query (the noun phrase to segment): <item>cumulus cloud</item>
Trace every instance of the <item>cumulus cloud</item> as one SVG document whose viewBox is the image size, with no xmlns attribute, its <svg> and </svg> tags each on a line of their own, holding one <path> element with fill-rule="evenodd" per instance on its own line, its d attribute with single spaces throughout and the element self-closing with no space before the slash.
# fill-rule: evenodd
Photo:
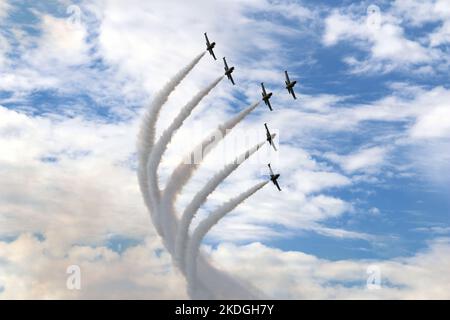
<svg viewBox="0 0 450 320">
<path fill-rule="evenodd" d="M 396 0 L 393 5 L 393 10 L 417 27 L 431 21 L 444 21 L 450 17 L 450 10 L 448 4 L 446 0 L 431 0 L 426 2 L 417 0 Z"/>
<path fill-rule="evenodd" d="M 152 236 L 144 240 L 142 244 L 130 247 L 122 252 L 116 252 L 104 246 L 93 247 L 82 245 L 75 245 L 69 248 L 63 253 L 55 252 L 53 245 L 46 240 L 41 240 L 29 234 L 23 234 L 12 242 L 6 242 L 0 241 L 0 285 L 3 289 L 0 293 L 1 299 L 173 299 L 186 299 L 187 295 L 184 289 L 185 285 L 183 278 L 172 268 L 170 256 L 163 249 L 159 240 Z M 67 270 L 69 266 L 78 266 L 80 271 L 80 291 L 67 286 L 68 275 Z"/>
<path fill-rule="evenodd" d="M 436 240 L 430 244 L 429 248 L 411 257 L 405 258 L 401 257 L 387 261 L 365 260 L 342 260 L 332 261 L 315 257 L 301 252 L 285 251 L 265 246 L 259 243 L 255 243 L 240 247 L 230 244 L 221 244 L 216 250 L 208 251 L 211 257 L 217 264 L 239 276 L 248 280 L 264 291 L 269 296 L 288 299 L 448 299 L 450 290 L 449 284 L 450 280 L 447 270 L 450 266 L 450 244 L 448 238 Z M 368 270 L 369 266 L 375 266 L 380 272 L 381 288 L 374 290 L 367 289 Z M 253 265 L 264 266 L 256 270 Z"/>
<path fill-rule="evenodd" d="M 322 41 L 327 46 L 332 46 L 342 41 L 353 41 L 357 48 L 367 53 L 367 57 L 362 59 L 355 57 L 358 55 L 349 55 L 344 60 L 351 68 L 353 73 L 383 73 L 401 69 L 416 72 L 425 72 L 425 64 L 429 68 L 427 72 L 440 68 L 439 66 L 447 63 L 445 52 L 436 48 L 440 44 L 444 42 L 447 37 L 445 23 L 438 29 L 429 33 L 427 44 L 419 38 L 414 39 L 407 36 L 406 29 L 419 22 L 424 23 L 423 19 L 430 21 L 430 19 L 417 17 L 435 16 L 434 21 L 443 21 L 438 18 L 447 19 L 444 12 L 434 15 L 442 6 L 441 1 L 423 2 L 413 1 L 409 2 L 401 1 L 396 1 L 383 12 L 377 7 L 375 18 L 362 6 L 352 6 L 331 12 L 325 19 L 325 30 Z M 409 19 L 402 20 L 406 15 Z M 415 67 L 422 64 L 422 68 Z"/>
<path fill-rule="evenodd" d="M 324 43 L 327 45 L 334 45 L 338 42 L 346 39 L 350 40 L 354 39 L 366 41 L 370 43 L 370 51 L 373 58 L 378 59 L 385 59 L 399 62 L 414 63 L 427 61 L 430 57 L 425 48 L 418 43 L 405 38 L 403 29 L 399 26 L 388 22 L 381 22 L 379 28 L 373 29 L 366 24 L 366 16 L 356 18 L 343 14 L 336 11 L 326 19 L 326 30 L 324 36 Z"/>
<path fill-rule="evenodd" d="M 69 67 L 87 63 L 90 59 L 88 54 L 89 48 L 87 41 L 87 35 L 86 26 L 81 24 L 72 23 L 66 18 L 59 18 L 43 13 L 40 17 L 41 22 L 39 28 L 43 35 L 36 39 L 35 48 L 27 51 L 22 58 L 38 68 L 42 68 L 47 67 L 48 69 L 55 68 L 55 64 L 62 65 Z"/>
<path fill-rule="evenodd" d="M 450 137 L 450 112 L 449 105 L 443 105 L 447 102 L 444 102 L 442 106 L 437 106 L 428 112 L 419 117 L 416 123 L 412 126 L 411 131 L 411 137 L 420 139 Z"/>
<path fill-rule="evenodd" d="M 229 243 L 220 244 L 217 249 L 205 248 L 210 259 L 217 265 L 241 278 L 245 279 L 272 298 L 299 299 L 448 299 L 450 278 L 447 271 L 450 266 L 450 245 L 448 237 L 432 241 L 428 248 L 410 257 L 401 257 L 390 260 L 341 260 L 333 261 L 296 251 L 284 251 L 256 243 L 240 246 Z M 165 299 L 186 298 L 185 286 L 183 278 L 172 268 L 170 258 L 162 249 L 158 241 L 153 237 L 149 237 L 141 244 L 129 247 L 120 253 L 103 246 L 94 247 L 79 245 L 72 246 L 64 255 L 55 254 L 50 244 L 29 234 L 25 234 L 12 241 L 0 241 L 0 253 L 1 263 L 0 284 L 3 289 L 0 293 L 2 299 L 42 299 L 46 298 L 73 299 L 79 298 L 88 299 L 136 298 Z M 69 290 L 66 285 L 68 275 L 66 271 L 69 265 L 76 265 L 80 267 L 81 275 L 81 290 Z M 367 289 L 368 269 L 375 266 L 380 272 L 380 290 Z"/>
<path fill-rule="evenodd" d="M 1 234 L 13 236 L 25 232 L 36 232 L 45 233 L 50 241 L 54 241 L 64 250 L 67 246 L 80 241 L 92 243 L 103 241 L 108 234 L 128 234 L 132 237 L 144 236 L 151 225 L 142 204 L 134 173 L 128 165 L 130 155 L 134 149 L 127 142 L 134 138 L 134 132 L 125 124 L 105 124 L 78 119 L 52 120 L 41 117 L 34 118 L 0 107 L 0 112 L 4 120 L 0 126 L 0 145 L 2 149 L 0 160 L 0 174 L 3 186 L 0 201 Z"/>
<path fill-rule="evenodd" d="M 373 147 L 369 148 L 365 148 L 354 153 L 345 156 L 334 154 L 330 154 L 326 155 L 329 159 L 333 161 L 338 163 L 346 172 L 351 173 L 359 171 L 367 171 L 376 169 L 379 165 L 383 164 L 387 152 L 386 148 L 380 147 Z"/>
</svg>

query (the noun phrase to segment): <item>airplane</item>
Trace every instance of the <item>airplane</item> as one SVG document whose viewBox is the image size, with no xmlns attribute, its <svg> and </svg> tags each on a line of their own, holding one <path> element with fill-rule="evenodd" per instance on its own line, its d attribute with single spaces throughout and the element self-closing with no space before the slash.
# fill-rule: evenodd
<svg viewBox="0 0 450 320">
<path fill-rule="evenodd" d="M 217 60 L 215 55 L 213 51 L 214 46 L 215 48 L 216 43 L 214 42 L 210 43 L 208 37 L 207 38 L 207 33 L 205 32 L 204 34 L 206 39 L 207 51 L 209 51 L 209 53 L 213 56 L 214 60 Z"/>
<path fill-rule="evenodd" d="M 277 180 L 280 176 L 280 174 L 274 174 L 271 167 L 270 162 L 268 165 L 270 172 L 270 179 L 278 189 L 280 192 L 281 190 L 281 189 L 279 185 Z"/>
<path fill-rule="evenodd" d="M 272 108 L 269 99 L 271 98 L 272 94 L 272 92 L 266 93 L 266 91 L 263 83 L 261 83 L 262 89 L 262 94 L 263 100 L 268 107 L 269 107 L 270 111 L 272 111 Z"/>
<path fill-rule="evenodd" d="M 293 89 L 297 81 L 293 81 L 291 82 L 288 75 L 287 71 L 285 71 L 285 75 L 286 79 L 285 84 L 286 82 L 286 88 L 291 95 L 292 93 L 293 98 L 296 99 L 295 93 Z"/>
<path fill-rule="evenodd" d="M 276 135 L 272 135 L 269 130 L 266 123 L 264 125 L 266 130 L 266 134 L 267 140 L 272 147 L 273 147 L 275 151 L 277 151 L 277 147 L 276 149 L 275 145 L 273 141 L 273 137 Z"/>
<path fill-rule="evenodd" d="M 225 57 L 223 57 L 224 62 L 225 66 L 224 68 L 225 70 L 225 74 L 230 81 L 231 81 L 233 85 L 235 85 L 234 81 L 232 77 L 232 75 L 231 75 L 234 70 L 234 67 L 229 68 L 226 61 Z"/>
</svg>

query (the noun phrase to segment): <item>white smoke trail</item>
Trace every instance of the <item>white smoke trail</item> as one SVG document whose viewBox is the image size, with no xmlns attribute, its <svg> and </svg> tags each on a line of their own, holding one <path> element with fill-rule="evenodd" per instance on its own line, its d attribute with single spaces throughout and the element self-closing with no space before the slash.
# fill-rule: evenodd
<svg viewBox="0 0 450 320">
<path fill-rule="evenodd" d="M 165 198 L 165 191 L 161 194 L 158 184 L 156 171 L 163 153 L 164 153 L 165 147 L 163 143 L 159 141 L 157 142 L 159 152 L 161 152 L 161 156 L 158 156 L 159 160 L 149 166 L 151 152 L 155 150 L 154 142 L 155 136 L 155 126 L 161 107 L 167 100 L 169 95 L 181 81 L 198 62 L 203 57 L 204 53 L 202 53 L 189 65 L 177 74 L 158 94 L 145 114 L 139 135 L 138 148 L 138 175 L 140 187 L 144 198 L 145 203 L 151 214 L 153 222 L 159 234 L 163 239 L 164 244 L 169 253 L 173 256 L 176 232 L 179 222 L 173 203 L 169 206 L 162 205 L 159 201 L 160 197 Z M 261 293 L 250 287 L 243 282 L 217 269 L 213 266 L 199 253 L 197 260 L 197 271 L 203 275 L 195 285 L 197 289 L 194 296 L 203 298 L 216 299 L 256 299 L 263 296 Z M 154 217 L 165 217 L 164 228 Z M 149 171 L 154 173 L 152 178 L 155 183 L 149 184 Z M 179 128 L 174 128 L 174 132 Z M 227 122 L 224 127 L 228 126 Z"/>
<path fill-rule="evenodd" d="M 264 297 L 263 293 L 254 288 L 248 284 L 225 273 L 211 265 L 207 259 L 200 254 L 197 260 L 198 264 L 197 271 L 203 275 L 196 285 L 196 291 L 189 296 L 194 299 L 234 299 L 249 300 L 260 299 Z M 160 207 L 161 213 L 167 215 L 168 223 L 175 232 L 166 234 L 165 237 L 170 238 L 173 244 L 179 220 L 173 207 L 167 208 Z M 173 257 L 174 255 L 173 248 L 167 245 L 168 241 L 164 241 L 166 248 Z M 185 274 L 184 269 L 182 274 Z"/>
<path fill-rule="evenodd" d="M 183 187 L 188 181 L 198 166 L 196 163 L 188 164 L 182 161 L 173 172 L 170 177 L 163 193 L 162 192 L 161 209 L 164 212 L 170 212 L 174 214 L 175 210 L 174 206 L 177 196 L 181 191 Z M 198 149 L 202 154 L 199 160 L 203 160 L 206 156 L 228 133 L 232 129 L 259 105 L 260 101 L 258 101 L 238 114 L 234 117 L 220 125 L 219 125 L 217 129 L 193 150 L 190 154 L 192 158 L 194 154 L 198 154 Z M 169 233 L 165 240 L 171 248 L 176 239 L 170 237 L 172 233 Z M 175 234 L 177 227 L 175 224 L 167 224 L 166 227 Z M 211 139 L 212 136 L 214 140 Z"/>
<path fill-rule="evenodd" d="M 193 159 L 200 153 L 200 160 L 203 160 L 209 152 L 211 152 L 218 143 L 241 121 L 257 107 L 260 103 L 260 100 L 242 111 L 234 117 L 220 125 L 219 125 L 217 129 L 191 151 L 189 155 L 189 159 Z M 169 178 L 166 186 L 162 200 L 162 202 L 168 205 L 171 203 L 175 203 L 177 196 L 195 171 L 199 165 L 195 161 L 190 164 L 181 161 Z"/>
<path fill-rule="evenodd" d="M 201 243 L 205 236 L 211 229 L 216 224 L 227 214 L 236 208 L 241 203 L 266 185 L 270 181 L 264 181 L 254 186 L 236 197 L 231 199 L 223 204 L 209 215 L 208 217 L 199 223 L 188 241 L 186 259 L 186 270 L 187 278 L 191 280 L 189 283 L 190 287 L 189 290 L 195 295 L 197 279 L 196 269 L 199 250 Z"/>
<path fill-rule="evenodd" d="M 212 177 L 194 197 L 186 207 L 182 215 L 177 231 L 175 243 L 175 261 L 179 265 L 181 270 L 185 270 L 185 259 L 186 247 L 189 231 L 189 227 L 195 215 L 201 206 L 206 200 L 207 198 L 217 187 L 221 183 L 235 170 L 237 169 L 242 162 L 246 160 L 260 148 L 263 146 L 266 141 L 260 143 L 248 150 L 234 161 L 226 166 L 219 172 Z M 275 133 L 271 136 L 274 137 Z"/>
<path fill-rule="evenodd" d="M 171 124 L 163 133 L 159 140 L 154 146 L 151 151 L 147 164 L 148 185 L 150 190 L 154 190 L 156 191 L 153 197 L 158 204 L 160 200 L 160 191 L 158 185 L 158 181 L 157 170 L 161 161 L 162 156 L 176 131 L 180 128 L 183 123 L 191 113 L 196 106 L 200 103 L 203 98 L 207 96 L 212 89 L 222 80 L 224 76 L 221 76 L 204 89 L 200 91 L 185 105 Z M 167 232 L 168 226 L 166 221 L 161 221 L 161 219 L 166 220 L 167 215 L 161 216 L 155 215 L 155 221 L 161 225 L 163 232 Z M 170 238 L 165 238 L 167 242 Z"/>
<path fill-rule="evenodd" d="M 160 111 L 162 107 L 167 101 L 169 96 L 187 75 L 197 64 L 205 54 L 205 51 L 194 58 L 191 63 L 190 63 L 177 73 L 156 95 L 151 104 L 143 116 L 143 120 L 138 137 L 138 143 L 137 147 L 138 155 L 138 176 L 139 184 L 144 200 L 145 204 L 150 212 L 152 217 L 155 215 L 156 209 L 150 195 L 147 178 L 147 164 L 149 155 L 154 143 L 155 129 L 155 125 Z M 157 230 L 160 235 L 162 230 L 159 224 L 154 223 Z"/>
</svg>

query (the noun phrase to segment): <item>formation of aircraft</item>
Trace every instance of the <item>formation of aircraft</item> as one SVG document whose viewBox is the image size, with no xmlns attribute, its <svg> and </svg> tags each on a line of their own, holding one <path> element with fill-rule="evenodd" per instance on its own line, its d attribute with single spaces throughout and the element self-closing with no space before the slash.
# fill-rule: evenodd
<svg viewBox="0 0 450 320">
<path fill-rule="evenodd" d="M 297 99 L 294 91 L 294 87 L 298 81 L 291 81 L 287 71 L 285 71 L 285 87 L 295 100 Z M 266 91 L 264 84 L 265 83 L 261 83 L 262 91 L 262 99 L 268 107 L 270 111 L 273 111 L 270 101 L 270 99 L 274 93 Z M 235 68 L 234 67 L 229 67 L 225 57 L 223 57 L 225 74 L 234 86 L 235 84 L 234 80 L 232 74 Z M 213 50 L 216 44 L 215 42 L 210 42 L 208 38 L 206 31 L 204 34 L 205 35 L 207 50 L 214 59 L 217 60 Z M 281 174 L 274 174 L 271 167 L 270 162 L 268 165 L 270 172 L 270 179 L 280 192 L 281 189 L 277 181 Z M 265 122 L 266 136 L 267 140 L 276 152 L 277 150 L 273 140 L 274 135 L 271 134 L 266 123 Z"/>
</svg>

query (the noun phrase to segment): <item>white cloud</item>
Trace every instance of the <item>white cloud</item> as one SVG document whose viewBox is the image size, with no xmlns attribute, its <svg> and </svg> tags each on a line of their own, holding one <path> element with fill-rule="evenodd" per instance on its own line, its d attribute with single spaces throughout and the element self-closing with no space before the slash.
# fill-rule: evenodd
<svg viewBox="0 0 450 320">
<path fill-rule="evenodd" d="M 371 174 L 382 174 L 378 169 L 384 165 L 392 169 L 399 168 L 403 165 L 399 162 L 393 163 L 393 159 L 406 149 L 410 156 L 403 163 L 413 164 L 414 168 L 409 168 L 414 171 L 437 169 L 431 176 L 439 177 L 438 171 L 448 167 L 447 158 L 445 151 L 448 139 L 449 118 L 447 112 L 450 101 L 450 92 L 447 88 L 440 86 L 426 88 L 403 83 L 391 84 L 392 93 L 370 103 L 364 104 L 356 104 L 337 99 L 331 101 L 329 105 L 309 106 L 309 99 L 315 100 L 315 96 L 309 97 L 301 108 L 283 110 L 283 113 L 270 120 L 273 126 L 283 128 L 281 141 L 296 141 L 308 150 L 320 147 L 324 154 L 320 151 L 320 156 L 324 156 L 340 165 L 345 172 L 353 174 L 367 171 Z M 367 128 L 376 128 L 376 135 L 370 138 L 369 146 L 350 148 L 347 154 L 340 153 L 333 142 L 327 143 L 327 137 L 331 134 L 341 134 L 364 135 L 368 133 Z M 333 171 L 328 168 L 324 171 Z M 302 119 L 301 123 L 296 119 Z"/>
<path fill-rule="evenodd" d="M 332 237 L 339 239 L 359 239 L 363 240 L 372 241 L 376 239 L 377 238 L 371 235 L 359 232 L 350 231 L 342 229 L 336 228 L 331 228 L 319 226 L 314 226 L 310 229 L 321 235 Z"/>
<path fill-rule="evenodd" d="M 0 31 L 0 68 L 3 69 L 6 64 L 6 55 L 10 48 L 10 47 L 9 43 L 7 39 L 4 35 L 2 31 Z M 3 30 L 4 26 L 3 20 L 8 14 L 9 9 L 10 11 L 10 6 L 7 0 L 0 0 L 0 25 Z"/>
<path fill-rule="evenodd" d="M 360 29 L 361 25 L 350 17 L 346 15 L 342 14 L 338 11 L 335 11 L 326 18 L 325 23 L 325 32 L 323 36 L 323 40 L 324 44 L 328 46 L 335 45 L 343 38 L 354 37 L 357 35 L 360 37 L 364 37 L 364 32 Z"/>
<path fill-rule="evenodd" d="M 226 243 L 220 244 L 215 250 L 205 247 L 214 264 L 255 286 L 270 298 L 299 299 L 448 299 L 450 291 L 449 282 L 450 243 L 449 238 L 433 240 L 427 249 L 409 257 L 401 257 L 390 260 L 341 260 L 333 261 L 296 251 L 284 251 L 255 243 L 243 246 Z M 73 246 L 63 256 L 54 252 L 51 244 L 45 240 L 40 240 L 28 234 L 24 234 L 12 242 L 0 241 L 0 275 L 0 284 L 3 289 L 0 293 L 1 299 L 80 299 L 110 299 L 114 298 L 137 299 L 169 299 L 186 298 L 184 279 L 172 268 L 170 256 L 162 250 L 161 245 L 151 235 L 140 245 L 130 247 L 119 253 L 105 247 L 94 247 L 79 245 Z M 68 290 L 66 286 L 67 275 L 66 270 L 69 265 L 79 265 L 81 270 L 81 290 Z M 375 266 L 380 270 L 381 282 L 381 290 L 370 290 L 366 287 L 368 266 Z"/>
<path fill-rule="evenodd" d="M 415 228 L 414 231 L 418 231 L 428 233 L 435 235 L 446 235 L 450 234 L 450 227 L 440 226 L 432 226 L 430 227 L 425 227 Z"/>
<path fill-rule="evenodd" d="M 24 234 L 12 242 L 0 242 L 0 286 L 4 289 L 0 291 L 0 298 L 5 299 L 171 299 L 187 299 L 184 280 L 172 267 L 171 258 L 163 249 L 159 241 L 153 236 L 146 239 L 142 244 L 127 248 L 121 254 L 103 246 L 95 247 L 75 245 L 67 249 L 63 254 L 53 251 L 53 245 L 46 240 L 41 241 L 29 234 Z M 69 290 L 66 285 L 69 275 L 65 272 L 70 265 L 76 265 L 80 267 L 81 290 Z"/>
<path fill-rule="evenodd" d="M 4 18 L 7 14 L 11 7 L 8 1 L 9 0 L 0 0 L 0 18 Z"/>
<path fill-rule="evenodd" d="M 269 72 L 283 62 L 278 59 L 270 59 L 271 56 L 275 57 L 280 50 L 280 42 L 270 35 L 277 34 L 285 34 L 294 30 L 274 21 L 254 18 L 247 13 L 266 12 L 269 7 L 272 13 L 295 18 L 310 16 L 309 10 L 293 3 L 272 5 L 264 0 L 255 0 L 246 2 L 232 1 L 221 3 L 202 0 L 191 1 L 187 3 L 177 3 L 166 1 L 145 2 L 134 0 L 128 3 L 117 1 L 102 1 L 86 4 L 86 9 L 96 13 L 102 19 L 99 27 L 98 46 L 99 54 L 109 63 L 116 66 L 124 73 L 141 79 L 147 89 L 154 90 L 160 87 L 160 81 L 167 81 L 167 74 L 174 74 L 184 62 L 190 59 L 204 49 L 203 33 L 207 31 L 211 41 L 217 42 L 216 55 L 220 58 L 224 56 L 229 57 L 229 63 L 239 66 L 246 64 L 245 77 L 236 73 L 236 83 L 246 82 L 253 72 L 260 72 L 258 64 L 253 64 L 253 68 L 248 68 L 252 61 L 248 58 L 250 53 L 259 52 L 267 54 L 265 58 L 265 72 Z M 195 73 L 191 75 L 197 84 L 188 82 L 187 92 L 197 89 L 199 84 L 204 84 L 206 74 L 212 77 L 223 71 L 221 61 L 214 63 L 208 58 L 201 62 L 209 66 L 202 76 Z M 182 46 L 183 50 L 173 53 L 176 46 Z M 162 30 L 166 32 L 149 32 L 149 30 Z"/>
<path fill-rule="evenodd" d="M 427 23 L 438 23 L 439 26 L 434 29 L 428 36 L 428 41 L 431 47 L 443 46 L 450 43 L 450 11 L 448 1 L 444 0 L 435 0 L 424 2 L 415 0 L 413 1 L 406 1 L 402 0 L 400 1 L 396 1 L 395 8 L 401 14 L 415 25 L 421 26 Z"/>
<path fill-rule="evenodd" d="M 420 26 L 428 22 L 445 21 L 446 19 L 450 19 L 450 11 L 447 0 L 432 0 L 428 1 L 412 0 L 396 0 L 393 4 L 393 10 L 415 26 Z"/>
<path fill-rule="evenodd" d="M 343 59 L 355 73 L 370 72 L 377 73 L 403 69 L 410 71 L 417 72 L 415 66 L 424 65 L 439 68 L 440 64 L 445 63 L 446 57 L 445 52 L 436 49 L 437 44 L 446 39 L 446 29 L 442 29 L 428 35 L 432 42 L 427 44 L 420 39 L 409 39 L 406 35 L 405 28 L 409 27 L 408 20 L 402 20 L 401 16 L 408 12 L 414 11 L 416 15 L 426 16 L 420 8 L 408 9 L 397 1 L 392 8 L 381 12 L 375 24 L 368 23 L 370 18 L 360 6 L 351 6 L 340 11 L 334 10 L 325 20 L 325 31 L 323 35 L 323 43 L 327 46 L 335 45 L 341 41 L 353 41 L 356 47 L 368 53 L 368 57 L 361 59 L 357 59 L 354 54 Z M 420 6 L 429 7 L 421 2 Z"/>
<path fill-rule="evenodd" d="M 135 133 L 126 123 L 107 124 L 76 119 L 52 120 L 41 117 L 29 117 L 0 107 L 0 113 L 3 120 L 0 126 L 0 147 L 2 151 L 0 158 L 0 175 L 3 186 L 9 185 L 0 195 L 0 234 L 13 236 L 23 232 L 39 232 L 44 233 L 63 250 L 74 243 L 98 243 L 103 241 L 108 234 L 126 234 L 133 238 L 144 236 L 152 226 L 142 203 L 136 181 L 135 172 L 128 168 L 129 158 L 134 148 L 129 141 L 134 139 Z"/>
<path fill-rule="evenodd" d="M 269 296 L 288 299 L 448 299 L 450 295 L 450 275 L 447 271 L 450 267 L 450 246 L 448 238 L 432 242 L 427 250 L 407 258 L 400 258 L 384 261 L 369 260 L 365 261 L 347 260 L 330 261 L 300 252 L 286 252 L 256 243 L 240 247 L 230 244 L 222 244 L 214 251 L 209 251 L 214 261 L 225 269 L 252 283 Z M 372 265 L 377 266 L 381 273 L 381 290 L 370 290 L 365 287 L 368 277 L 367 268 Z M 254 265 L 260 266 L 255 270 Z"/>
<path fill-rule="evenodd" d="M 295 173 L 296 185 L 299 185 L 298 190 L 299 190 L 305 193 L 309 193 L 324 190 L 328 188 L 348 186 L 352 182 L 348 178 L 344 176 L 334 172 L 316 171 L 300 171 L 300 170 Z"/>
<path fill-rule="evenodd" d="M 34 90 L 38 90 L 57 87 L 60 82 L 57 78 L 47 75 L 41 75 L 38 71 L 31 69 L 20 69 L 13 72 L 2 73 L 0 76 L 0 89 L 6 91 L 11 91 L 17 93 L 26 92 L 26 93 L 30 92 Z"/>
<path fill-rule="evenodd" d="M 432 109 L 428 112 L 419 117 L 415 124 L 412 126 L 410 134 L 412 138 L 424 139 L 431 138 L 439 138 L 450 137 L 450 101 L 443 101 L 442 106 L 437 106 Z"/>
<path fill-rule="evenodd" d="M 47 14 L 43 14 L 39 17 L 41 22 L 39 27 L 42 35 L 36 39 L 35 48 L 29 50 L 24 54 L 23 59 L 38 69 L 44 69 L 48 73 L 52 74 L 51 69 L 61 65 L 68 67 L 87 63 L 90 59 L 88 54 L 89 46 L 87 43 L 87 32 L 84 25 L 71 23 L 69 20 L 62 18 L 57 18 Z"/>
<path fill-rule="evenodd" d="M 402 28 L 392 24 L 383 24 L 380 29 L 373 34 L 373 41 L 372 54 L 374 58 L 393 60 L 399 62 L 414 63 L 427 62 L 432 58 L 433 52 L 428 51 L 417 42 L 405 38 Z"/>
<path fill-rule="evenodd" d="M 9 49 L 9 43 L 6 38 L 2 35 L 0 33 L 0 68 L 3 68 L 6 63 L 6 59 L 5 56 L 6 54 Z"/>
<path fill-rule="evenodd" d="M 438 29 L 430 35 L 430 43 L 432 47 L 434 47 L 450 43 L 450 18 L 449 21 L 447 21 Z"/>
<path fill-rule="evenodd" d="M 362 149 L 354 153 L 347 155 L 327 154 L 326 157 L 331 160 L 339 164 L 346 172 L 351 173 L 358 172 L 371 171 L 376 169 L 384 163 L 387 152 L 387 149 L 383 147 L 373 147 Z"/>
</svg>

